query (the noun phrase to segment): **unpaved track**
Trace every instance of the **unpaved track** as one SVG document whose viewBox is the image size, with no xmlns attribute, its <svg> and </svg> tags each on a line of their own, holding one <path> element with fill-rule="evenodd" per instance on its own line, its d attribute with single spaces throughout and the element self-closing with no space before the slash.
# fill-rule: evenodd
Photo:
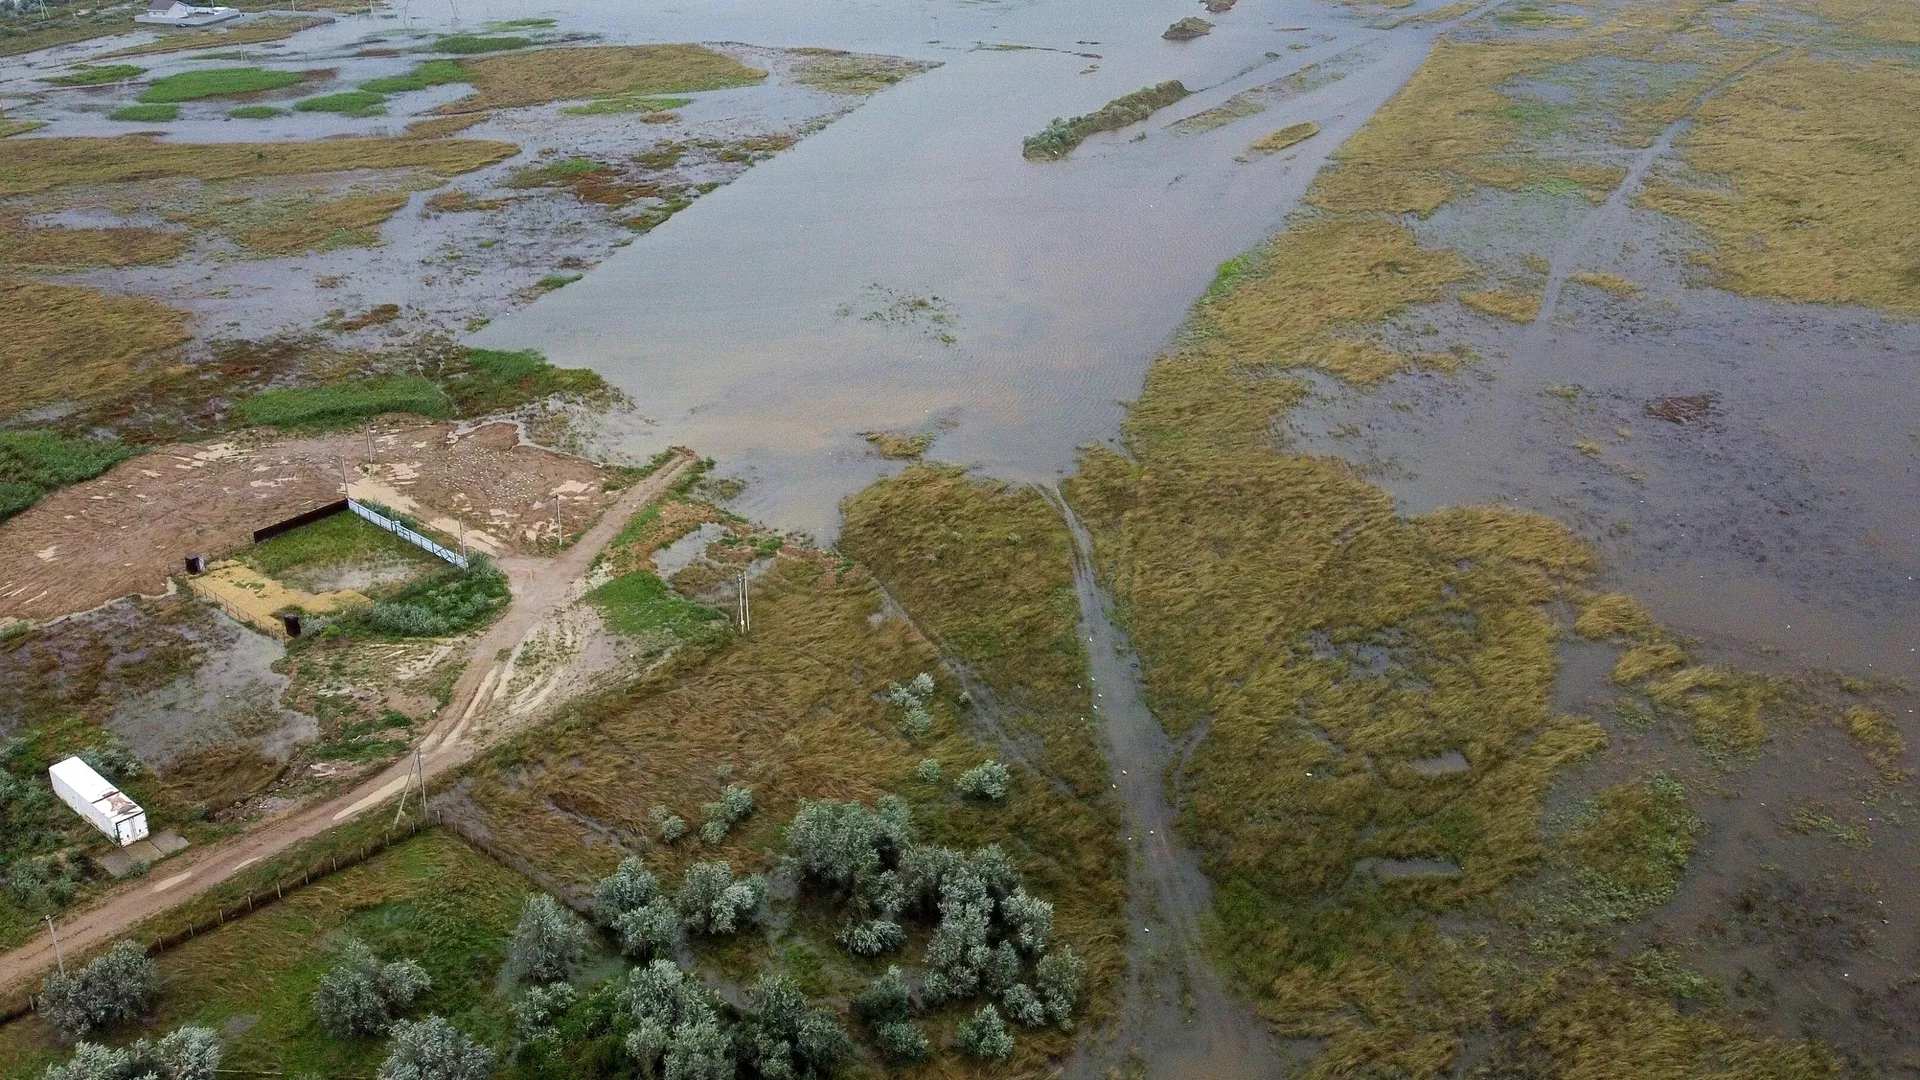
<svg viewBox="0 0 1920 1080">
<path fill-rule="evenodd" d="M 514 597 L 506 613 L 470 645 L 467 665 L 449 700 L 419 744 L 428 781 L 467 762 L 482 746 L 470 736 L 473 718 L 486 707 L 480 691 L 491 691 L 508 656 L 535 625 L 574 598 L 574 584 L 585 575 L 592 561 L 633 514 L 663 493 L 692 462 L 683 456 L 624 493 L 574 545 L 552 560 L 512 559 L 502 562 L 513 583 Z M 243 870 L 388 801 L 404 788 L 413 763 L 408 757 L 351 790 L 320 804 L 304 807 L 230 841 L 161 864 L 154 874 L 114 891 L 95 904 L 56 923 L 65 955 L 78 955 L 127 932 L 142 921 L 207 890 Z M 0 957 L 0 988 L 18 991 L 55 964 L 55 953 L 44 934 L 31 944 Z"/>
<path fill-rule="evenodd" d="M 1089 534 L 1057 492 L 1048 492 L 1072 531 L 1076 552 L 1075 584 L 1082 611 L 1081 632 L 1087 643 L 1091 685 L 1111 778 L 1127 809 L 1126 826 L 1131 866 L 1128 911 L 1131 933 L 1129 975 L 1123 1007 L 1110 1044 L 1089 1043 L 1071 1060 L 1065 1075 L 1080 1080 L 1113 1075 L 1107 1070 L 1144 1066 L 1146 1077 L 1266 1080 L 1283 1076 L 1281 1055 L 1266 1025 L 1228 991 L 1206 956 L 1200 927 L 1211 901 L 1211 887 L 1196 858 L 1175 833 L 1177 811 L 1168 799 L 1166 777 L 1180 752 L 1144 702 L 1137 661 L 1107 614 L 1107 601 L 1096 580 Z"/>
</svg>

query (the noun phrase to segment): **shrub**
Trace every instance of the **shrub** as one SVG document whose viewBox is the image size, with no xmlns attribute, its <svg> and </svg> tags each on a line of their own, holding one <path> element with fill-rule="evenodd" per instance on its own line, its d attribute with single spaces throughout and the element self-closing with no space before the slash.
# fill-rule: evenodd
<svg viewBox="0 0 1920 1080">
<path fill-rule="evenodd" d="M 889 1063 L 902 1065 L 925 1061 L 930 1056 L 930 1045 L 926 1037 L 916 1025 L 907 1021 L 880 1024 L 874 1031 L 883 1055 Z"/>
<path fill-rule="evenodd" d="M 40 1013 L 53 1026 L 72 1039 L 119 1025 L 147 1014 L 154 998 L 158 978 L 156 965 L 136 943 L 122 940 L 75 974 L 57 972 L 48 976 L 41 989 Z"/>
<path fill-rule="evenodd" d="M 1088 137 L 1098 132 L 1119 129 L 1147 119 L 1154 112 L 1180 100 L 1190 93 L 1181 82 L 1174 80 L 1138 90 L 1111 101 L 1099 110 L 1069 120 L 1056 118 L 1041 132 L 1024 140 L 1023 156 L 1036 160 L 1058 160 L 1063 158 Z"/>
<path fill-rule="evenodd" d="M 643 1076 L 661 1076 L 654 1064 L 665 1058 L 665 1076 L 690 1080 L 730 1080 L 735 1075 L 728 1032 L 709 994 L 670 961 L 658 960 L 631 972 L 625 985 L 617 993 L 618 1001 L 633 1023 L 625 1044 L 629 1053 L 639 1061 Z"/>
<path fill-rule="evenodd" d="M 904 930 L 899 923 L 886 919 L 876 919 L 860 922 L 850 922 L 844 925 L 837 936 L 839 943 L 852 955 L 867 957 L 876 956 L 896 950 L 904 943 Z"/>
<path fill-rule="evenodd" d="M 798 988 L 785 976 L 763 976 L 748 993 L 748 1013 L 741 1039 L 750 1063 L 759 1076 L 792 1078 L 829 1076 L 850 1051 L 850 1042 L 830 1008 L 810 1004 Z"/>
<path fill-rule="evenodd" d="M 558 1034 L 558 1021 L 576 1002 L 578 996 L 571 985 L 562 982 L 529 988 L 514 1004 L 515 1029 L 521 1041 L 531 1043 L 555 1038 Z"/>
<path fill-rule="evenodd" d="M 43 1080 L 214 1080 L 222 1055 L 221 1045 L 212 1029 L 182 1026 L 155 1043 L 140 1039 L 124 1047 L 112 1047 L 85 1042 L 78 1043 L 74 1056 L 66 1063 L 49 1066 Z"/>
<path fill-rule="evenodd" d="M 717 844 L 723 840 L 733 825 L 751 814 L 756 806 L 750 789 L 737 785 L 729 784 L 719 800 L 705 804 L 703 808 L 705 823 L 702 830 L 702 839 L 710 844 Z"/>
<path fill-rule="evenodd" d="M 873 1025 L 909 1019 L 911 1014 L 911 996 L 899 966 L 890 966 L 885 973 L 855 999 L 853 1006 L 855 1014 L 866 1023 Z"/>
<path fill-rule="evenodd" d="M 965 796 L 991 801 L 996 801 L 1006 797 L 1010 783 L 1010 773 L 1006 766 L 994 760 L 984 762 L 965 773 L 955 785 L 956 790 Z"/>
<path fill-rule="evenodd" d="M 765 890 L 765 881 L 757 876 L 736 881 L 730 866 L 724 862 L 698 862 L 689 867 L 683 877 L 675 900 L 688 931 L 701 935 L 727 936 L 756 920 Z"/>
<path fill-rule="evenodd" d="M 492 1073 L 493 1057 L 492 1052 L 436 1014 L 418 1022 L 400 1021 L 393 1026 L 393 1047 L 378 1071 L 378 1080 L 485 1080 Z"/>
<path fill-rule="evenodd" d="M 915 775 L 919 780 L 929 783 L 938 783 L 942 777 L 942 767 L 940 761 L 935 758 L 927 758 L 921 760 L 916 767 Z"/>
<path fill-rule="evenodd" d="M 903 800 L 890 796 L 881 798 L 874 810 L 857 802 L 803 801 L 787 831 L 788 857 L 803 880 L 848 892 L 875 880 L 892 862 L 898 862 L 912 845 L 912 831 L 908 807 Z"/>
<path fill-rule="evenodd" d="M 587 930 L 577 917 L 544 892 L 528 898 L 509 946 L 509 967 L 528 981 L 545 983 L 568 979 L 585 952 Z"/>
<path fill-rule="evenodd" d="M 1016 890 L 1001 901 L 1000 910 L 1002 920 L 1015 944 L 1028 955 L 1037 955 L 1045 949 L 1051 934 L 1054 910 L 1052 903 L 1033 897 L 1022 888 Z"/>
<path fill-rule="evenodd" d="M 931 729 L 933 718 L 927 707 L 930 702 L 935 686 L 930 674 L 922 672 L 907 684 L 891 684 L 888 696 L 889 703 L 901 711 L 900 727 L 908 736 L 917 737 L 924 735 Z"/>
<path fill-rule="evenodd" d="M 435 383 L 421 376 L 387 376 L 343 381 L 321 386 L 265 390 L 239 402 L 238 411 L 251 424 L 291 428 L 331 428 L 351 425 L 363 418 L 390 412 L 410 413 L 432 418 L 447 417 L 453 410 L 447 394 Z"/>
<path fill-rule="evenodd" d="M 687 828 L 687 822 L 677 815 L 673 814 L 664 807 L 654 806 L 649 815 L 661 841 L 670 845 L 675 843 L 685 835 Z"/>
<path fill-rule="evenodd" d="M 1014 1041 L 999 1013 L 992 1004 L 986 1004 L 972 1016 L 962 1021 L 956 1029 L 956 1039 L 962 1049 L 972 1056 L 990 1060 L 1003 1060 L 1013 1052 Z"/>
<path fill-rule="evenodd" d="M 899 967 L 889 967 L 886 973 L 854 1000 L 854 1013 L 865 1023 L 871 1026 L 884 1056 L 889 1063 L 900 1065 L 924 1060 L 929 1054 L 930 1046 L 924 1034 L 911 1021 L 912 1001 Z"/>
<path fill-rule="evenodd" d="M 1085 979 L 1086 971 L 1085 963 L 1076 956 L 1069 947 L 1063 945 L 1041 958 L 1036 967 L 1036 988 L 1037 994 L 1050 1019 L 1064 1030 L 1072 1027 L 1071 1017 Z"/>
<path fill-rule="evenodd" d="M 622 951 L 629 956 L 638 959 L 659 955 L 671 955 L 678 945 L 681 937 L 682 918 L 674 903 L 662 897 L 623 915 L 615 928 L 620 940 Z"/>
<path fill-rule="evenodd" d="M 458 634 L 490 622 L 496 612 L 512 600 L 506 575 L 497 570 L 485 555 L 473 554 L 468 569 L 451 568 L 413 582 L 387 600 L 376 604 L 347 623 L 375 633 L 397 637 L 443 637 Z"/>
<path fill-rule="evenodd" d="M 322 1027 L 338 1038 L 364 1038 L 386 1033 L 397 1015 L 409 1007 L 432 986 L 424 967 L 409 959 L 382 964 L 372 949 L 358 939 L 348 939 L 341 947 L 342 961 L 321 978 L 313 997 L 315 1015 Z"/>
<path fill-rule="evenodd" d="M 602 925 L 610 928 L 617 925 L 620 918 L 654 900 L 659 894 L 658 879 L 638 857 L 628 857 L 619 864 L 613 873 L 597 882 L 595 896 L 595 914 Z"/>
</svg>

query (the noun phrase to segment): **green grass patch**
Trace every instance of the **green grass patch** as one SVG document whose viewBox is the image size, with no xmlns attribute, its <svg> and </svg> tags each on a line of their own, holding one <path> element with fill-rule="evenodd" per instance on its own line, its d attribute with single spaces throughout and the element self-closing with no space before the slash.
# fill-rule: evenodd
<svg viewBox="0 0 1920 1080">
<path fill-rule="evenodd" d="M 636 571 L 615 578 L 587 594 L 602 608 L 609 626 L 620 633 L 636 636 L 663 631 L 683 639 L 706 639 L 724 632 L 721 612 L 711 607 L 688 600 L 675 593 L 657 576 L 645 571 Z"/>
<path fill-rule="evenodd" d="M 288 115 L 287 110 L 271 106 L 259 105 L 247 105 L 233 108 L 229 110 L 227 115 L 231 118 L 240 119 L 266 119 Z"/>
<path fill-rule="evenodd" d="M 453 407 L 445 392 L 433 382 L 421 376 L 389 376 L 311 387 L 268 390 L 240 402 L 239 411 L 249 423 L 287 428 L 329 428 L 347 425 L 363 418 L 389 412 L 401 412 L 436 418 L 449 416 Z"/>
<path fill-rule="evenodd" d="M 290 531 L 242 550 L 239 559 L 267 576 L 279 578 L 301 570 L 379 565 L 400 562 L 434 566 L 444 565 L 438 558 L 351 513 L 342 512 Z"/>
<path fill-rule="evenodd" d="M 363 940 L 384 959 L 413 958 L 426 968 L 433 986 L 408 1015 L 442 1014 L 489 1044 L 504 1048 L 512 1019 L 496 978 L 529 885 L 448 833 L 431 830 L 158 956 L 161 983 L 155 1031 L 192 1023 L 221 1030 L 225 1051 L 221 1072 L 239 1075 L 372 1076 L 388 1050 L 384 1038 L 342 1040 L 331 1037 L 315 1022 L 310 1000 L 319 980 L 336 962 L 334 948 L 346 936 Z M 38 1078 L 50 1061 L 64 1060 L 70 1053 L 36 1017 L 0 1028 L 0 1077 Z"/>
<path fill-rule="evenodd" d="M 172 103 L 261 92 L 285 88 L 304 81 L 305 75 L 299 72 L 272 70 L 256 67 L 238 67 L 184 72 L 155 80 L 137 99 L 143 103 Z"/>
<path fill-rule="evenodd" d="M 475 416 L 504 411 L 528 403 L 556 397 L 574 401 L 590 401 L 606 399 L 615 393 L 599 374 L 588 369 L 555 367 L 538 352 L 468 349 L 466 370 L 447 377 L 443 384 L 461 415 Z"/>
<path fill-rule="evenodd" d="M 0 431 L 0 521 L 25 509 L 53 490 L 95 477 L 133 454 L 133 450 L 121 442 L 70 438 L 45 430 Z"/>
<path fill-rule="evenodd" d="M 465 83 L 471 81 L 471 74 L 456 60 L 433 60 L 419 64 L 408 74 L 401 76 L 383 77 L 361 82 L 360 90 L 381 94 L 408 92 L 446 84 Z"/>
<path fill-rule="evenodd" d="M 537 17 L 512 19 L 488 23 L 485 27 L 486 31 L 495 33 L 522 30 L 552 29 L 557 25 L 557 20 L 552 18 Z"/>
<path fill-rule="evenodd" d="M 349 633 L 391 637 L 445 637 L 480 628 L 491 622 L 511 601 L 508 579 L 483 555 L 470 555 L 471 566 L 466 571 L 453 567 L 411 583 L 392 596 L 335 624 Z"/>
<path fill-rule="evenodd" d="M 507 187 L 520 188 L 540 187 L 563 183 L 604 167 L 592 158 L 574 157 L 548 163 L 543 165 L 526 167 L 514 170 L 507 182 Z"/>
<path fill-rule="evenodd" d="M 543 276 L 535 285 L 539 288 L 546 291 L 558 289 L 582 279 L 583 274 L 551 274 Z"/>
<path fill-rule="evenodd" d="M 176 104 L 131 104 L 114 110 L 107 115 L 110 120 L 144 123 L 154 123 L 169 122 L 178 119 L 179 109 Z"/>
<path fill-rule="evenodd" d="M 444 35 L 433 42 L 432 51 L 464 55 L 478 54 L 523 49 L 536 44 L 532 38 L 508 35 L 463 35 Z"/>
<path fill-rule="evenodd" d="M 1023 141 L 1023 156 L 1033 160 L 1061 160 L 1087 138 L 1098 132 L 1117 130 L 1145 120 L 1155 112 L 1188 96 L 1190 92 L 1179 80 L 1172 80 L 1119 97 L 1095 112 L 1070 119 L 1056 118 L 1041 132 Z"/>
<path fill-rule="evenodd" d="M 569 115 L 591 116 L 630 113 L 648 113 L 666 111 L 684 107 L 694 99 L 683 97 L 623 96 L 599 99 L 582 105 L 565 107 L 560 111 Z"/>
<path fill-rule="evenodd" d="M 93 86 L 122 81 L 140 76 L 146 72 L 146 68 L 131 64 L 93 65 L 82 64 L 71 68 L 66 75 L 42 78 L 38 81 L 62 87 Z"/>
<path fill-rule="evenodd" d="M 361 89 L 304 99 L 294 104 L 293 109 L 302 112 L 329 112 L 352 117 L 368 117 L 386 114 L 386 97 L 382 94 Z"/>
</svg>

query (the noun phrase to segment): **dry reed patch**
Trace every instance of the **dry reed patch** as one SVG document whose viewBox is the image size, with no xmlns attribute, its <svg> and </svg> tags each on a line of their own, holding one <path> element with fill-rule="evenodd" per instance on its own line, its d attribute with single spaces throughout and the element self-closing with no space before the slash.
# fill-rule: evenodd
<svg viewBox="0 0 1920 1080">
<path fill-rule="evenodd" d="M 1623 593 L 1614 592 L 1591 597 L 1583 604 L 1573 627 L 1576 634 L 1591 640 L 1625 639 L 1632 640 L 1647 640 L 1659 635 L 1651 617 L 1637 599 Z"/>
<path fill-rule="evenodd" d="M 300 197 L 264 200 L 234 221 L 221 224 L 235 241 L 252 253 L 268 257 L 378 243 L 380 227 L 410 200 L 405 190 L 357 194 L 322 200 Z"/>
<path fill-rule="evenodd" d="M 115 58 L 161 54 L 218 47 L 226 48 L 283 40 L 303 30 L 333 22 L 330 18 L 303 16 L 267 16 L 211 33 L 201 30 L 165 32 L 155 41 L 103 54 L 102 58 Z"/>
<path fill-rule="evenodd" d="M 101 266 L 121 267 L 169 262 L 179 256 L 190 244 L 189 234 L 144 228 L 29 228 L 21 219 L 0 217 L 0 268 L 49 270 Z"/>
<path fill-rule="evenodd" d="M 147 298 L 111 296 L 93 289 L 17 279 L 0 279 L 0 310 L 7 313 L 7 333 L 0 336 L 0 400 L 9 414 L 57 401 L 93 399 L 133 388 L 149 379 L 148 364 L 156 355 L 190 340 L 187 313 Z"/>
<path fill-rule="evenodd" d="M 1902 783 L 1912 774 L 1902 766 L 1906 747 L 1904 739 L 1899 730 L 1885 714 L 1866 706 L 1854 706 L 1847 709 L 1838 721 L 1874 765 L 1886 783 Z"/>
<path fill-rule="evenodd" d="M 1579 271 L 1569 275 L 1569 280 L 1598 289 L 1622 297 L 1634 297 L 1640 295 L 1643 290 L 1639 284 L 1622 276 L 1603 271 Z"/>
<path fill-rule="evenodd" d="M 1899 313 L 1920 313 L 1920 133 L 1910 120 L 1920 109 L 1920 69 L 1890 59 L 1864 64 L 1799 54 L 1756 69 L 1701 106 L 1697 123 L 1678 140 L 1682 157 L 1695 170 L 1726 178 L 1731 189 L 1666 180 L 1648 183 L 1643 204 L 1696 222 L 1714 243 L 1710 264 L 1720 285 L 1733 291 L 1808 302 L 1864 304 Z"/>
<path fill-rule="evenodd" d="M 1447 285 L 1470 277 L 1470 267 L 1452 251 L 1422 249 L 1404 225 L 1373 218 L 1319 219 L 1283 233 L 1260 248 L 1225 264 L 1196 310 L 1191 333 L 1191 350 L 1199 356 L 1281 367 L 1313 366 L 1366 383 L 1408 363 L 1374 341 L 1345 341 L 1333 335 L 1342 329 L 1378 322 L 1410 305 L 1442 299 Z"/>
<path fill-rule="evenodd" d="M 883 594 L 864 573 L 834 569 L 823 555 L 783 555 L 754 588 L 753 632 L 699 656 L 685 655 L 626 690 L 575 703 L 561 718 L 493 751 L 473 769 L 467 788 L 495 842 L 571 888 L 607 872 L 624 853 L 639 850 L 656 870 L 675 874 L 694 859 L 723 858 L 739 869 L 760 869 L 801 799 L 873 799 L 892 791 L 910 800 L 918 832 L 929 842 L 970 847 L 998 841 L 1015 858 L 1035 893 L 1056 902 L 1056 934 L 1090 962 L 1087 1028 L 1099 1027 L 1124 967 L 1124 863 L 1111 822 L 1016 765 L 1013 791 L 1003 804 L 962 803 L 946 786 L 913 778 L 920 758 L 940 758 L 950 778 L 989 756 L 954 717 L 954 684 L 941 673 L 936 651 L 907 624 L 886 616 Z M 760 809 L 717 847 L 688 838 L 671 847 L 651 840 L 650 808 L 658 805 L 693 821 L 728 781 L 750 786 Z M 884 696 L 889 686 L 925 671 L 938 677 L 933 732 L 915 741 L 902 735 Z M 1073 1036 L 1052 1031 L 1021 1034 L 1015 1058 L 977 1073 L 956 1059 L 942 1059 L 943 1074 L 1015 1076 L 1070 1048 Z M 833 968 L 856 966 L 855 977 L 871 979 L 881 968 L 848 960 L 831 939 L 831 925 L 810 947 Z M 937 1047 L 960 1013 L 949 1008 L 931 1018 Z M 754 964 L 781 962 L 748 942 Z M 804 935 L 806 919 L 785 932 Z"/>
<path fill-rule="evenodd" d="M 451 177 L 502 161 L 520 152 L 513 143 L 477 140 L 341 139 L 312 142 L 189 144 L 164 143 L 140 135 L 111 138 L 56 138 L 25 140 L 8 145 L 8 152 L 0 161 L 0 197 L 33 194 L 65 187 L 182 177 L 208 181 L 324 173 L 363 169 L 418 169 L 440 177 Z"/>
<path fill-rule="evenodd" d="M 1538 315 L 1542 301 L 1541 294 L 1504 288 L 1491 290 L 1464 292 L 1458 297 L 1464 305 L 1480 312 L 1523 324 L 1532 322 Z"/>
<path fill-rule="evenodd" d="M 920 458 L 933 443 L 935 436 L 930 433 L 901 434 L 887 431 L 874 431 L 861 434 L 877 456 L 890 460 L 914 460 Z"/>
<path fill-rule="evenodd" d="M 435 117 L 415 120 L 407 124 L 405 131 L 407 137 L 421 139 L 437 139 L 462 131 L 491 119 L 491 112 L 480 111 L 460 114 L 455 116 Z"/>
<path fill-rule="evenodd" d="M 697 44 L 669 44 L 633 46 L 601 46 L 506 53 L 460 63 L 472 74 L 477 93 L 445 106 L 438 111 L 450 114 L 592 98 L 697 91 L 744 85 L 765 79 L 767 73 Z"/>
<path fill-rule="evenodd" d="M 1319 127 L 1315 122 L 1307 121 L 1279 129 L 1253 142 L 1248 149 L 1254 153 L 1273 154 L 1294 146 L 1318 133 Z"/>
<path fill-rule="evenodd" d="M 1079 609 L 1070 536 L 1059 513 L 1036 489 L 971 477 L 954 465 L 918 465 L 873 484 L 846 501 L 840 546 L 867 566 L 952 660 L 991 690 L 1002 726 L 1039 744 L 1046 771 L 1068 782 L 1081 798 L 1102 802 L 1110 786 L 1086 690 L 1086 652 L 1078 634 Z"/>
<path fill-rule="evenodd" d="M 829 93 L 864 96 L 874 94 L 937 65 L 895 57 L 855 54 L 836 50 L 803 48 L 791 50 L 793 54 L 804 58 L 796 69 L 794 81 Z"/>
</svg>

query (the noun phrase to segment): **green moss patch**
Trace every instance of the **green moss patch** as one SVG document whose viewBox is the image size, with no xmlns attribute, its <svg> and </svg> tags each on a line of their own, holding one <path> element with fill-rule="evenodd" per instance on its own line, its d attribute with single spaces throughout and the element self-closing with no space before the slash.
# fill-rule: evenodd
<svg viewBox="0 0 1920 1080">
<path fill-rule="evenodd" d="M 307 76 L 300 72 L 272 70 L 256 67 L 220 68 L 184 72 L 154 80 L 138 99 L 142 103 L 172 103 L 256 93 L 285 88 L 303 82 Z"/>
</svg>

